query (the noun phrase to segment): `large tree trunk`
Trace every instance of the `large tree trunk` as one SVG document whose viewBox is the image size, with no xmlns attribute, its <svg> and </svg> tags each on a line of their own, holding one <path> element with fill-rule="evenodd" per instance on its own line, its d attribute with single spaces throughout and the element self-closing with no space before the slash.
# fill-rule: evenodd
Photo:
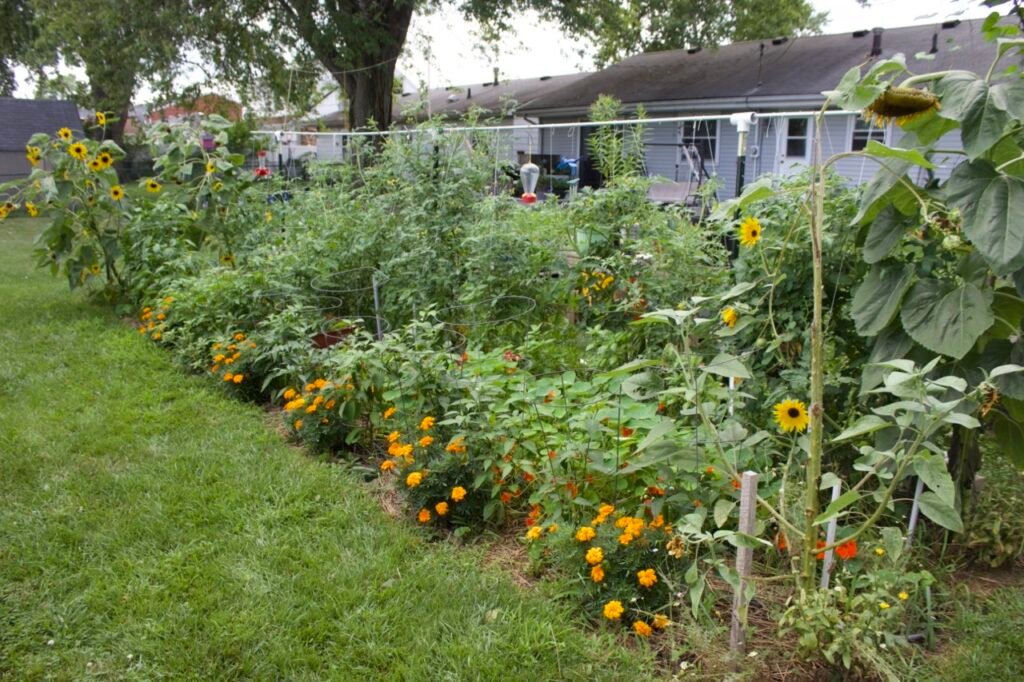
<svg viewBox="0 0 1024 682">
<path fill-rule="evenodd" d="M 95 110 L 105 112 L 109 120 L 101 137 L 113 140 L 118 146 L 123 146 L 124 132 L 131 106 L 136 84 L 136 77 L 131 65 L 122 64 L 119 69 L 107 64 L 94 64 L 86 63 L 85 67 L 90 86 L 90 104 Z M 86 130 L 92 137 L 101 138 L 100 132 L 91 130 L 87 126 Z"/>
</svg>

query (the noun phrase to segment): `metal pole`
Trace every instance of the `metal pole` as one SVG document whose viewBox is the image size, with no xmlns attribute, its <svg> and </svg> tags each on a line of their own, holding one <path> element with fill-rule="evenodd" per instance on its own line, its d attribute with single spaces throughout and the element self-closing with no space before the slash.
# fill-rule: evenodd
<svg viewBox="0 0 1024 682">
<path fill-rule="evenodd" d="M 905 543 L 905 549 L 909 550 L 911 548 L 914 534 L 919 517 L 920 511 L 920 506 L 919 501 L 924 489 L 924 481 L 919 476 L 916 486 L 908 526 L 907 537 Z"/>
<path fill-rule="evenodd" d="M 376 270 L 371 276 L 374 302 L 374 311 L 376 326 L 376 332 L 377 340 L 381 341 L 383 337 L 382 328 L 382 321 L 380 311 L 379 290 Z"/>
<path fill-rule="evenodd" d="M 830 574 L 834 559 L 834 549 L 829 549 L 825 554 L 820 582 L 820 588 L 825 589 L 829 588 Z M 826 545 L 832 545 L 835 540 L 838 519 L 835 515 L 829 522 L 826 535 Z M 832 488 L 831 502 L 835 502 L 840 496 L 842 486 L 841 482 L 836 482 Z"/>
<path fill-rule="evenodd" d="M 736 556 L 736 568 L 739 578 L 734 594 L 730 638 L 730 649 L 735 654 L 742 655 L 745 651 L 746 635 L 745 631 L 747 604 L 745 596 L 747 581 L 751 571 L 753 552 L 752 547 L 739 547 Z M 755 535 L 758 473 L 747 471 L 742 474 L 741 483 L 739 522 L 739 531 L 750 536 Z"/>
</svg>

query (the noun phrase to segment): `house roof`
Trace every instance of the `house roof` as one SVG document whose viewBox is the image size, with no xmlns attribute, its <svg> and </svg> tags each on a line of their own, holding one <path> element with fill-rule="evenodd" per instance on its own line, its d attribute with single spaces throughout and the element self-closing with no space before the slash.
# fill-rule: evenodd
<svg viewBox="0 0 1024 682">
<path fill-rule="evenodd" d="M 466 113 L 473 107 L 479 107 L 496 116 L 511 108 L 520 110 L 546 95 L 554 93 L 588 77 L 592 73 L 578 73 L 556 76 L 545 76 L 485 83 L 478 83 L 432 89 L 425 93 L 405 93 L 394 105 L 394 117 L 397 122 L 408 117 L 403 113 L 415 108 L 417 118 L 427 118 L 427 101 L 431 116 L 457 117 Z"/>
<path fill-rule="evenodd" d="M 44 132 L 54 135 L 61 127 L 67 127 L 75 131 L 81 131 L 81 124 L 76 107 L 72 102 L 65 100 L 46 100 L 0 97 L 0 151 L 23 151 L 32 134 Z"/>
<path fill-rule="evenodd" d="M 984 42 L 981 32 L 982 20 L 965 20 L 918 26 L 740 42 L 713 49 L 684 49 L 640 54 L 535 98 L 524 108 L 530 111 L 586 109 L 601 94 L 614 96 L 626 104 L 652 104 L 688 101 L 755 98 L 761 100 L 809 97 L 821 100 L 821 91 L 834 89 L 847 70 L 870 59 L 887 59 L 898 53 L 906 55 L 909 68 L 916 72 L 955 69 L 985 72 L 994 57 L 993 44 Z M 871 53 L 876 34 L 879 30 L 881 54 L 872 58 Z M 928 53 L 933 59 L 920 59 L 918 53 Z"/>
</svg>

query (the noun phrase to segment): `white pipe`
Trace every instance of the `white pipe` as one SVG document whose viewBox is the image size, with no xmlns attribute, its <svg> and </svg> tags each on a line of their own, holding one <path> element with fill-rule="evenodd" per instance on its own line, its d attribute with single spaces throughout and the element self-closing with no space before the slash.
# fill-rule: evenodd
<svg viewBox="0 0 1024 682">
<path fill-rule="evenodd" d="M 823 563 L 820 585 L 821 589 L 827 589 L 830 581 L 830 574 L 834 558 L 834 550 L 830 549 L 826 551 Z M 826 536 L 826 545 L 832 545 L 835 540 L 838 519 L 837 516 L 833 516 L 828 525 Z M 842 486 L 841 482 L 836 482 L 832 489 L 831 502 L 835 502 L 840 496 Z"/>
</svg>

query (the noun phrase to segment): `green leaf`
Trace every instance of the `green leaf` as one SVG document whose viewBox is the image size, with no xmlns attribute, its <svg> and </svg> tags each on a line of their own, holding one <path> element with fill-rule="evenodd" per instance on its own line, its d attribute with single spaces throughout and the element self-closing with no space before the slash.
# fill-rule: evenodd
<svg viewBox="0 0 1024 682">
<path fill-rule="evenodd" d="M 978 363 L 983 368 L 991 372 L 1000 366 L 1015 365 L 1024 365 L 1024 342 L 1019 340 L 1012 342 L 1008 339 L 994 339 L 986 344 Z M 992 382 L 1003 396 L 1019 400 L 1024 400 L 1024 374 L 1016 372 L 1000 373 L 994 376 L 990 375 Z"/>
<path fill-rule="evenodd" d="M 1000 412 L 993 412 L 993 435 L 999 452 L 1007 457 L 1019 468 L 1024 469 L 1024 424 L 1013 419 L 1009 416 Z"/>
<path fill-rule="evenodd" d="M 879 169 L 869 182 L 865 185 L 861 197 L 859 210 L 853 221 L 854 224 L 862 224 L 876 215 L 884 207 L 890 205 L 900 206 L 913 201 L 913 196 L 901 180 L 910 183 L 909 179 L 906 174 L 913 164 L 901 159 L 887 159 L 879 161 Z"/>
<path fill-rule="evenodd" d="M 859 491 L 850 490 L 845 493 L 829 504 L 825 511 L 815 518 L 814 525 L 820 525 L 835 517 L 847 507 L 858 501 L 861 497 Z"/>
<path fill-rule="evenodd" d="M 877 363 L 903 358 L 913 347 L 913 340 L 905 334 L 900 325 L 897 323 L 890 326 L 877 337 L 868 360 L 868 364 L 863 368 L 861 383 L 861 392 L 864 393 L 873 389 L 882 384 L 886 369 Z"/>
<path fill-rule="evenodd" d="M 951 507 L 955 504 L 956 490 L 943 457 L 929 453 L 914 462 L 914 473 L 921 478 L 930 490 L 934 492 L 938 498 Z"/>
<path fill-rule="evenodd" d="M 736 505 L 736 502 L 727 498 L 721 498 L 716 501 L 714 507 L 713 516 L 717 527 L 721 528 L 727 523 L 729 516 Z"/>
<path fill-rule="evenodd" d="M 931 351 L 959 359 L 969 352 L 979 337 L 993 324 L 994 318 L 984 297 L 978 288 L 968 283 L 954 288 L 952 283 L 931 279 L 924 279 L 916 283 L 907 296 L 901 312 L 901 321 L 906 332 L 918 343 Z"/>
<path fill-rule="evenodd" d="M 851 311 L 858 333 L 864 336 L 873 336 L 885 329 L 896 314 L 901 300 L 910 285 L 913 274 L 913 266 L 879 265 L 875 264 L 854 294 Z"/>
<path fill-rule="evenodd" d="M 863 260 L 871 265 L 885 259 L 900 242 L 906 230 L 907 224 L 905 218 L 890 205 L 881 210 L 871 223 L 863 248 Z"/>
<path fill-rule="evenodd" d="M 635 449 L 634 453 L 640 453 L 663 439 L 668 434 L 674 431 L 675 427 L 675 420 L 665 420 L 656 424 L 648 433 L 641 443 Z"/>
<path fill-rule="evenodd" d="M 882 158 L 891 158 L 900 159 L 914 165 L 929 169 L 935 168 L 934 164 L 930 161 L 917 149 L 907 149 L 887 146 L 874 140 L 870 140 L 864 150 L 867 155 Z"/>
<path fill-rule="evenodd" d="M 982 155 L 999 140 L 1011 119 L 1005 108 L 1006 102 L 998 95 L 993 97 L 989 85 L 981 78 L 971 72 L 959 71 L 950 74 L 942 78 L 936 83 L 935 90 L 942 103 L 942 108 L 938 114 L 942 117 L 961 121 L 961 133 L 964 149 L 972 161 Z"/>
<path fill-rule="evenodd" d="M 963 533 L 963 523 L 954 507 L 948 504 L 933 492 L 929 491 L 923 493 L 919 499 L 920 511 L 928 518 L 937 524 L 954 532 Z"/>
<path fill-rule="evenodd" d="M 880 417 L 873 415 L 865 415 L 860 418 L 854 424 L 832 439 L 832 442 L 840 442 L 875 432 L 889 426 L 890 422 Z"/>
<path fill-rule="evenodd" d="M 702 368 L 706 372 L 726 377 L 733 377 L 746 379 L 750 379 L 752 375 L 739 358 L 727 353 L 720 353 Z"/>
</svg>

